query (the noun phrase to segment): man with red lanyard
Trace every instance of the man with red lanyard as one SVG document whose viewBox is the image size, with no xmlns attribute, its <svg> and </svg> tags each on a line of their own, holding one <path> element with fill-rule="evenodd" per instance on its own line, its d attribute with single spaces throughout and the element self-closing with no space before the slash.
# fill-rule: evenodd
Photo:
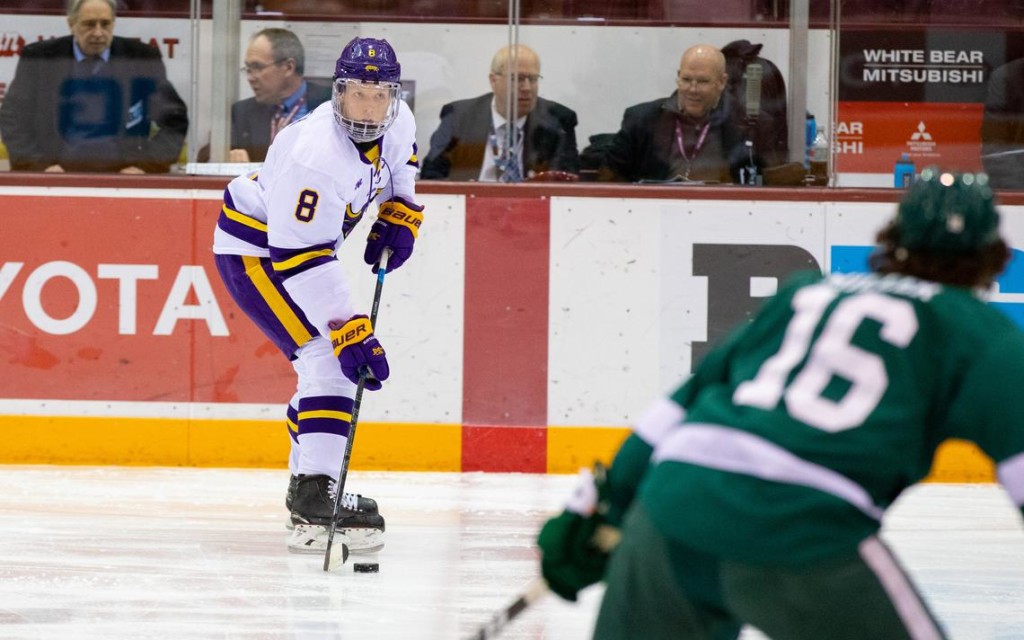
<svg viewBox="0 0 1024 640">
<path fill-rule="evenodd" d="M 605 164 L 617 180 L 632 182 L 649 181 L 653 182 L 668 181 L 721 183 L 739 182 L 739 171 L 750 163 L 750 155 L 742 132 L 730 122 L 725 59 L 720 50 L 710 45 L 703 44 L 690 47 L 682 56 L 676 80 L 677 90 L 668 97 L 632 106 L 625 110 L 620 131 L 610 141 L 605 157 Z M 752 149 L 756 162 L 757 150 Z"/>
</svg>

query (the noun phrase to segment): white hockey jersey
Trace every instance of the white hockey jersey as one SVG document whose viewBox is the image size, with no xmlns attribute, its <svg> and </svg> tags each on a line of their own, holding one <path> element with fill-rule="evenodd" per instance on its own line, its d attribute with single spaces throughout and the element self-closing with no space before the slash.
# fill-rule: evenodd
<svg viewBox="0 0 1024 640">
<path fill-rule="evenodd" d="M 214 253 L 269 257 L 285 288 L 322 335 L 328 335 L 327 324 L 332 320 L 346 320 L 355 314 L 345 274 L 335 255 L 347 235 L 367 211 L 376 211 L 376 204 L 392 200 L 415 208 L 415 178 L 418 168 L 414 117 L 406 104 L 401 102 L 397 119 L 377 144 L 356 145 L 336 122 L 331 103 L 326 102 L 302 119 L 283 129 L 275 139 L 260 171 L 234 178 L 225 189 L 224 203 L 214 237 Z"/>
</svg>

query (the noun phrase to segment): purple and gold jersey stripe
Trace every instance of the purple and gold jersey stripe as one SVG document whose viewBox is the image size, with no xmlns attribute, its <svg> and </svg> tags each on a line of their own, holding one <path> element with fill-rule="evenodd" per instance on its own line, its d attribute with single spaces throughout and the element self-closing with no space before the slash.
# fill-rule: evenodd
<svg viewBox="0 0 1024 640">
<path fill-rule="evenodd" d="M 339 396 L 315 396 L 301 399 L 299 404 L 298 421 L 300 434 L 317 433 L 335 434 L 347 437 L 349 433 L 351 420 L 351 413 L 354 404 L 353 399 Z"/>
<path fill-rule="evenodd" d="M 293 441 L 297 442 L 298 438 L 298 410 L 291 404 L 289 404 L 286 413 L 286 424 L 288 429 L 289 435 Z"/>
<path fill-rule="evenodd" d="M 380 171 L 381 151 L 379 144 L 374 143 L 369 149 L 363 150 L 360 146 L 360 160 L 366 164 L 372 165 L 376 170 Z"/>
<path fill-rule="evenodd" d="M 218 219 L 218 227 L 225 232 L 232 236 L 255 246 L 262 248 L 268 248 L 267 225 L 228 206 L 227 197 Z"/>
<path fill-rule="evenodd" d="M 418 153 L 418 148 L 416 143 L 413 143 L 413 152 L 406 164 L 410 166 L 419 168 Z"/>
<path fill-rule="evenodd" d="M 302 346 L 311 339 L 312 335 L 309 325 L 298 316 L 280 288 L 279 284 L 267 271 L 267 262 L 255 256 L 241 256 L 247 276 L 273 314 L 285 329 L 297 346 Z"/>
<path fill-rule="evenodd" d="M 362 209 L 358 211 L 353 211 L 351 204 L 347 204 L 345 212 L 345 218 L 343 222 L 343 237 L 347 238 L 347 237 L 354 227 L 358 224 L 362 217 L 365 209 Z"/>
<path fill-rule="evenodd" d="M 334 244 L 322 244 L 300 249 L 285 249 L 270 247 L 271 259 L 275 272 L 284 277 L 289 277 L 328 262 L 334 259 L 335 249 Z"/>
</svg>

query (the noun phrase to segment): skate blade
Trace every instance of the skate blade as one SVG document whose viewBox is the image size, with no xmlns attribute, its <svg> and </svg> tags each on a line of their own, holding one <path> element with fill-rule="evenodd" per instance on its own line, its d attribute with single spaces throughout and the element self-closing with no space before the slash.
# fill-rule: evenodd
<svg viewBox="0 0 1024 640">
<path fill-rule="evenodd" d="M 333 546 L 344 543 L 352 554 L 363 554 L 376 552 L 383 548 L 384 544 L 382 530 L 364 527 L 358 528 L 346 528 L 340 527 L 336 530 Z M 325 553 L 327 544 L 327 526 L 296 524 L 288 541 L 288 550 L 293 553 Z"/>
</svg>

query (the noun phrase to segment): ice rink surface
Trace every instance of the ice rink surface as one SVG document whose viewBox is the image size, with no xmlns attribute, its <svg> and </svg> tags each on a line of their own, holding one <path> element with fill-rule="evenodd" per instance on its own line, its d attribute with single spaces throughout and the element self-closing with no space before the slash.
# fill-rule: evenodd
<svg viewBox="0 0 1024 640">
<path fill-rule="evenodd" d="M 387 521 L 386 548 L 378 554 L 380 574 L 353 574 L 351 562 L 334 573 L 322 572 L 322 556 L 287 553 L 284 499 L 288 472 L 276 470 L 90 467 L 0 466 L 0 638 L 72 640 L 170 638 L 433 640 L 466 638 L 518 595 L 538 573 L 534 537 L 545 516 L 556 511 L 576 481 L 572 476 L 352 472 L 348 488 L 376 498 Z M 1024 536 L 1020 517 L 1000 488 L 987 485 L 924 485 L 906 493 L 888 515 L 883 536 L 896 550 L 954 639 L 1024 639 Z M 589 588 L 575 606 L 549 595 L 516 620 L 501 638 L 579 640 L 589 637 L 602 589 Z M 744 640 L 763 637 L 747 630 Z"/>
</svg>

